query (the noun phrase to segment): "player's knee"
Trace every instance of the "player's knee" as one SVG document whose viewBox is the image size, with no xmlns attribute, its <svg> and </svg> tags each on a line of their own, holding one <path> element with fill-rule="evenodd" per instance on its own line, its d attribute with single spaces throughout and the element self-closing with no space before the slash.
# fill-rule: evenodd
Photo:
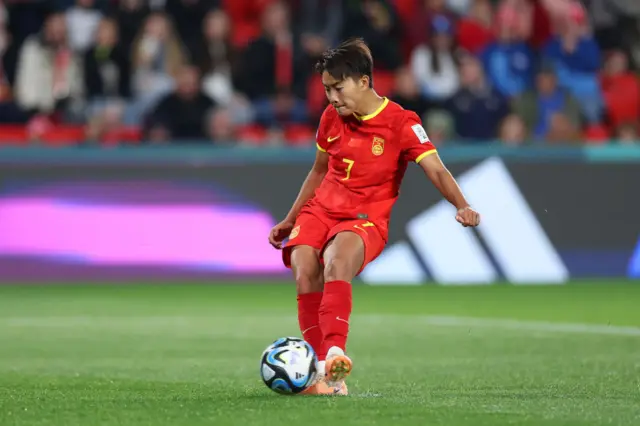
<svg viewBox="0 0 640 426">
<path fill-rule="evenodd" d="M 326 282 L 339 280 L 346 281 L 351 281 L 355 275 L 353 262 L 345 257 L 338 256 L 325 260 L 324 279 Z"/>
<path fill-rule="evenodd" d="M 299 246 L 294 249 L 291 257 L 291 261 L 298 294 L 303 294 L 321 291 L 323 290 L 324 283 L 321 264 L 320 264 L 316 250 L 310 247 L 304 246 Z"/>
<path fill-rule="evenodd" d="M 302 268 L 296 271 L 295 277 L 297 292 L 297 294 L 304 294 L 322 291 L 324 282 L 322 275 L 319 271 L 306 271 Z"/>
</svg>

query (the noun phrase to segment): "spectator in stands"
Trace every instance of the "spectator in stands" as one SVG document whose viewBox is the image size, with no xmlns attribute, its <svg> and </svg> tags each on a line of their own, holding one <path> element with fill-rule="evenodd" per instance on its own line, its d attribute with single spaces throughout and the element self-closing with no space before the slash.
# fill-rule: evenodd
<svg viewBox="0 0 640 426">
<path fill-rule="evenodd" d="M 473 54 L 480 54 L 490 44 L 495 40 L 493 24 L 494 23 L 492 6 L 490 0 L 475 0 L 472 5 L 467 16 L 463 17 L 458 23 L 457 38 L 458 45 L 463 49 Z"/>
<path fill-rule="evenodd" d="M 413 51 L 411 62 L 413 73 L 418 82 L 423 95 L 428 99 L 435 101 L 444 101 L 452 97 L 459 88 L 459 78 L 457 65 L 453 53 L 453 22 L 443 15 L 438 15 L 431 21 L 432 29 L 428 45 L 420 45 Z"/>
<path fill-rule="evenodd" d="M 600 78 L 601 87 L 603 92 L 605 103 L 607 107 L 607 120 L 614 128 L 624 122 L 636 120 L 640 115 L 640 82 L 637 76 L 629 70 L 629 63 L 628 58 L 624 51 L 620 50 L 613 50 L 607 56 Z"/>
<path fill-rule="evenodd" d="M 542 67 L 536 78 L 536 85 L 535 90 L 528 91 L 516 98 L 514 102 L 514 109 L 517 114 L 522 117 L 531 136 L 537 140 L 544 140 L 550 129 L 551 125 L 551 118 L 557 113 L 564 113 L 573 126 L 577 128 L 580 126 L 580 106 L 576 99 L 569 92 L 557 86 L 557 79 L 552 69 Z"/>
<path fill-rule="evenodd" d="M 455 118 L 456 132 L 459 137 L 464 140 L 489 140 L 496 137 L 500 123 L 508 113 L 508 105 L 506 99 L 494 88 L 487 81 L 481 63 L 478 59 L 470 55 L 463 55 L 461 59 L 461 88 L 448 103 L 448 108 Z"/>
<path fill-rule="evenodd" d="M 396 74 L 395 87 L 394 94 L 390 97 L 405 109 L 413 111 L 421 117 L 425 114 L 430 107 L 430 103 L 425 98 L 422 94 L 415 78 L 411 71 L 406 68 L 401 68 Z"/>
<path fill-rule="evenodd" d="M 550 128 L 546 138 L 548 143 L 569 144 L 578 143 L 582 143 L 582 137 L 579 130 L 571 121 L 567 116 L 559 112 L 553 114 L 550 121 Z"/>
<path fill-rule="evenodd" d="M 7 28 L 17 46 L 19 46 L 30 36 L 38 33 L 42 31 L 46 19 L 55 11 L 61 10 L 53 8 L 49 1 L 10 1 L 4 0 L 3 2 L 6 6 L 8 14 L 7 24 Z"/>
<path fill-rule="evenodd" d="M 533 52 L 526 42 L 527 30 L 516 11 L 509 8 L 503 8 L 497 16 L 497 26 L 498 38 L 496 42 L 489 44 L 482 54 L 485 69 L 492 84 L 503 96 L 510 98 L 518 95 L 532 87 L 535 58 Z"/>
<path fill-rule="evenodd" d="M 90 101 L 112 98 L 130 98 L 130 74 L 129 59 L 119 43 L 117 23 L 112 19 L 106 18 L 101 20 L 97 29 L 95 42 L 84 55 L 84 74 L 86 93 Z"/>
<path fill-rule="evenodd" d="M 640 28 L 637 23 L 640 19 L 640 2 L 637 0 L 592 0 L 585 3 L 589 9 L 589 16 L 592 21 L 595 32 L 595 37 L 598 41 L 599 45 L 603 50 L 618 49 L 622 49 L 626 54 L 637 53 L 640 49 Z"/>
<path fill-rule="evenodd" d="M 210 112 L 208 119 L 208 135 L 212 141 L 217 144 L 226 144 L 228 145 L 235 144 L 238 138 L 238 129 L 236 122 L 230 109 L 222 107 L 217 107 Z"/>
<path fill-rule="evenodd" d="M 19 57 L 15 90 L 16 101 L 22 109 L 31 113 L 38 113 L 49 114 L 55 112 L 67 113 L 66 118 L 71 118 L 82 98 L 83 92 L 83 84 L 82 71 L 79 58 L 71 50 L 68 44 L 66 23 L 64 15 L 56 13 L 48 17 L 41 33 L 30 36 L 22 46 Z"/>
<path fill-rule="evenodd" d="M 132 48 L 132 91 L 135 98 L 135 105 L 130 112 L 132 116 L 127 119 L 131 122 L 137 122 L 158 99 L 172 90 L 174 82 L 173 78 L 186 62 L 186 57 L 180 40 L 175 32 L 169 19 L 164 13 L 156 12 L 148 17 L 141 30 L 134 41 Z"/>
<path fill-rule="evenodd" d="M 165 11 L 172 19 L 175 24 L 177 33 L 184 44 L 186 49 L 194 54 L 199 48 L 202 34 L 201 30 L 205 18 L 210 10 L 220 7 L 220 0 L 165 0 Z"/>
<path fill-rule="evenodd" d="M 419 4 L 417 10 L 408 26 L 407 33 L 408 42 L 411 48 L 421 45 L 427 44 L 431 35 L 431 23 L 436 16 L 443 16 L 453 22 L 455 22 L 455 15 L 447 7 L 446 0 L 417 0 Z"/>
<path fill-rule="evenodd" d="M 523 119 L 518 114 L 509 114 L 502 122 L 500 126 L 499 139 L 502 143 L 508 146 L 514 146 L 514 147 L 523 145 L 526 141 L 527 137 L 527 127 Z"/>
<path fill-rule="evenodd" d="M 150 12 L 149 6 L 145 0 L 119 0 L 116 8 L 112 10 L 111 15 L 119 25 L 119 38 L 123 51 L 130 53 L 135 38 L 144 24 L 146 18 Z"/>
<path fill-rule="evenodd" d="M 526 41 L 530 40 L 533 31 L 534 15 L 534 9 L 532 3 L 536 0 L 498 0 L 496 22 L 500 24 L 503 21 L 512 33 L 512 38 Z"/>
<path fill-rule="evenodd" d="M 238 88 L 252 101 L 258 122 L 267 127 L 271 127 L 293 122 L 298 123 L 305 122 L 307 118 L 306 105 L 304 101 L 306 89 L 306 82 L 312 67 L 308 57 L 296 44 L 291 31 L 288 8 L 281 2 L 275 2 L 267 7 L 263 16 L 263 31 L 261 36 L 249 45 L 242 56 L 239 73 Z"/>
<path fill-rule="evenodd" d="M 97 29 L 102 16 L 101 12 L 96 9 L 94 0 L 76 0 L 76 4 L 65 12 L 67 24 L 69 40 L 69 44 L 72 50 L 79 53 L 83 53 L 89 48 L 93 41 Z"/>
<path fill-rule="evenodd" d="M 250 102 L 236 90 L 237 66 L 239 53 L 237 49 L 231 42 L 231 25 L 229 17 L 223 9 L 216 9 L 210 11 L 205 17 L 203 24 L 203 36 L 193 61 L 197 64 L 203 76 L 202 83 L 204 93 L 218 104 L 229 108 L 235 124 L 247 123 L 253 119 L 252 111 Z"/>
<path fill-rule="evenodd" d="M 299 23 L 299 28 L 296 28 L 296 32 L 299 36 L 303 47 L 307 54 L 313 58 L 318 58 L 328 47 L 333 46 L 341 41 L 343 12 L 342 7 L 342 2 L 339 0 L 301 0 L 300 3 L 297 22 Z"/>
<path fill-rule="evenodd" d="M 451 140 L 455 138 L 455 122 L 453 116 L 448 111 L 442 110 L 431 110 L 423 116 L 423 121 L 427 130 L 430 141 L 437 147 L 439 147 Z"/>
<path fill-rule="evenodd" d="M 84 77 L 85 91 L 88 103 L 87 116 L 92 134 L 96 137 L 104 132 L 108 126 L 114 127 L 125 115 L 126 100 L 130 98 L 130 62 L 127 54 L 118 42 L 118 29 L 117 24 L 112 18 L 103 18 L 98 26 L 95 43 L 84 55 Z"/>
<path fill-rule="evenodd" d="M 462 16 L 466 15 L 473 6 L 474 0 L 446 0 L 446 5 L 447 9 L 457 14 L 458 15 Z"/>
<path fill-rule="evenodd" d="M 640 125 L 637 120 L 620 124 L 616 129 L 615 134 L 615 139 L 618 143 L 623 144 L 636 144 L 640 143 L 640 138 L 638 132 Z"/>
<path fill-rule="evenodd" d="M 602 119 L 603 101 L 597 74 L 601 64 L 601 57 L 599 48 L 590 31 L 584 14 L 577 8 L 573 13 L 570 21 L 556 29 L 556 34 L 544 48 L 544 57 L 552 63 L 558 76 L 559 85 L 569 90 L 582 106 L 582 112 L 589 123 L 598 123 Z"/>
<path fill-rule="evenodd" d="M 532 27 L 531 31 L 531 35 L 529 39 L 529 44 L 538 52 L 542 47 L 546 45 L 552 34 L 552 26 L 553 16 L 549 11 L 546 5 L 547 1 L 554 2 L 557 4 L 557 0 L 528 0 L 532 7 L 532 12 L 531 23 Z"/>
<path fill-rule="evenodd" d="M 363 0 L 345 2 L 344 9 L 344 18 L 342 34 L 342 38 L 361 37 L 367 42 L 375 59 L 375 65 L 376 69 L 395 70 L 402 65 L 402 57 L 400 51 L 401 30 L 398 17 L 389 0 Z"/>
<path fill-rule="evenodd" d="M 252 41 L 260 36 L 262 18 L 267 7 L 272 3 L 280 0 L 221 0 L 225 10 L 231 18 L 233 31 L 232 34 L 232 43 L 237 47 L 243 49 Z"/>
<path fill-rule="evenodd" d="M 114 136 L 120 136 L 124 128 L 123 121 L 126 106 L 125 102 L 114 99 L 99 105 L 99 109 L 94 107 L 90 112 L 85 130 L 86 132 L 86 139 L 93 142 L 104 141 Z"/>
<path fill-rule="evenodd" d="M 178 142 L 186 141 L 191 142 L 201 142 L 207 138 L 207 117 L 216 104 L 202 92 L 200 85 L 200 72 L 195 66 L 185 66 L 178 71 L 176 90 L 161 99 L 146 121 L 147 121 L 149 139 L 156 142 L 171 140 Z"/>
<path fill-rule="evenodd" d="M 231 34 L 229 16 L 221 9 L 209 11 L 203 22 L 203 37 L 192 57 L 192 61 L 198 65 L 203 76 L 203 86 L 206 93 L 219 104 L 228 104 L 234 95 L 234 88 L 232 80 L 237 53 L 230 41 Z"/>
<path fill-rule="evenodd" d="M 6 20 L 6 11 L 0 2 L 0 122 L 9 123 L 23 120 L 23 114 L 12 101 L 12 92 L 10 82 L 6 72 L 5 59 L 5 54 L 11 43 L 11 37 L 5 26 Z"/>
</svg>

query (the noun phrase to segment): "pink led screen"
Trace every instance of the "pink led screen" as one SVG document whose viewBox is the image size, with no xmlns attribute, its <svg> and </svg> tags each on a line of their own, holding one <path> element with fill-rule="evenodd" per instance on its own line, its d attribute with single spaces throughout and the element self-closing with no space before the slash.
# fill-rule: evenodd
<svg viewBox="0 0 640 426">
<path fill-rule="evenodd" d="M 108 181 L 110 182 L 52 183 L 39 185 L 15 186 L 0 197 L 0 275 L 20 276 L 20 268 L 39 266 L 49 271 L 57 263 L 60 270 L 70 271 L 74 265 L 89 270 L 93 266 L 95 270 L 118 269 L 133 271 L 137 269 L 141 276 L 145 276 L 143 270 L 172 273 L 183 272 L 239 274 L 280 273 L 284 271 L 279 253 L 267 244 L 267 235 L 275 220 L 270 214 L 235 195 L 195 183 Z"/>
</svg>

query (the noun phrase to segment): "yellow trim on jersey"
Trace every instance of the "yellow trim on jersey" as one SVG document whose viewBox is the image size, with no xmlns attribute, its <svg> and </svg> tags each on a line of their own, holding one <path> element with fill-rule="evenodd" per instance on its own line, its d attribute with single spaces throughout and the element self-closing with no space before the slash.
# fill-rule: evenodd
<svg viewBox="0 0 640 426">
<path fill-rule="evenodd" d="M 317 149 L 321 151 L 322 152 L 326 152 L 324 153 L 328 152 L 320 146 L 319 143 L 316 143 Z"/>
<path fill-rule="evenodd" d="M 438 151 L 435 149 L 433 149 L 423 153 L 416 158 L 415 162 L 418 163 L 423 159 L 431 155 L 436 153 Z"/>
<path fill-rule="evenodd" d="M 385 109 L 389 102 L 388 98 L 384 97 L 384 100 L 382 104 L 377 110 L 370 114 L 363 116 L 358 116 L 354 114 L 358 120 L 364 121 L 369 120 L 377 116 L 378 115 Z"/>
</svg>

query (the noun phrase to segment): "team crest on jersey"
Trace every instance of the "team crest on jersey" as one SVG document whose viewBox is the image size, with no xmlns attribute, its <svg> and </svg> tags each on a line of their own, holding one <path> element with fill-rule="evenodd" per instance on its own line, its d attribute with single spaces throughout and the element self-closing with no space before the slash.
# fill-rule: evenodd
<svg viewBox="0 0 640 426">
<path fill-rule="evenodd" d="M 290 240 L 296 238 L 299 234 L 300 229 L 300 225 L 299 225 L 294 228 L 293 229 L 290 234 L 289 237 Z"/>
<path fill-rule="evenodd" d="M 374 155 L 379 156 L 383 154 L 384 150 L 384 139 L 378 137 L 374 137 L 373 139 L 372 148 L 372 152 Z"/>
</svg>

